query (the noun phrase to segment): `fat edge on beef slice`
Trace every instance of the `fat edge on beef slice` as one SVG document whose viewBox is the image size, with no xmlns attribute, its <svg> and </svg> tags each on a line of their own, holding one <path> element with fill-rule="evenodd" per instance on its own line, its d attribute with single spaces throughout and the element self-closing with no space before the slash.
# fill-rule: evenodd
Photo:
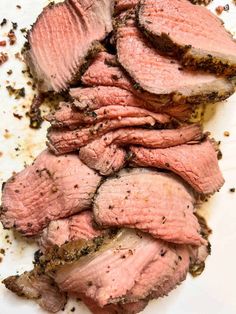
<svg viewBox="0 0 236 314">
<path fill-rule="evenodd" d="M 207 194 L 212 194 L 220 189 L 225 182 L 218 164 L 217 154 L 211 141 L 208 139 L 202 142 L 190 145 L 181 145 L 164 149 L 146 149 L 142 147 L 131 147 L 130 149 L 133 156 L 132 162 L 135 166 L 150 167 L 154 167 L 162 169 L 166 169 L 174 172 L 180 176 L 190 184 L 198 193 Z"/>
<path fill-rule="evenodd" d="M 5 228 L 14 228 L 18 231 L 27 236 L 35 235 L 41 231 L 50 221 L 72 215 L 88 208 L 91 206 L 93 196 L 100 182 L 101 177 L 91 169 L 81 162 L 78 155 L 71 154 L 57 157 L 45 149 L 36 159 L 33 164 L 17 174 L 8 180 L 4 187 L 2 197 L 2 201 L 1 222 Z"/>
<path fill-rule="evenodd" d="M 218 77 L 212 74 L 196 72 L 186 71 L 181 68 L 180 64 L 172 59 L 162 55 L 155 49 L 151 45 L 138 28 L 135 23 L 135 19 L 133 11 L 129 11 L 116 21 L 116 31 L 117 53 L 118 59 L 123 68 L 125 69 L 140 88 L 152 94 L 163 96 L 169 96 L 169 99 L 175 102 L 179 102 L 184 101 L 192 103 L 211 102 L 229 97 L 234 91 L 233 84 L 225 78 Z"/>
<path fill-rule="evenodd" d="M 99 48 L 98 41 L 103 40 L 112 29 L 112 17 L 114 4 L 112 0 L 67 0 L 64 2 L 53 5 L 49 4 L 39 16 L 32 28 L 28 36 L 29 49 L 25 52 L 25 58 L 36 81 L 40 91 L 45 92 L 52 90 L 58 92 L 67 89 L 70 82 L 77 76 L 78 76 L 82 66 L 88 61 L 89 55 L 95 54 Z"/>
<path fill-rule="evenodd" d="M 222 21 L 205 7 L 192 4 L 186 0 L 163 0 L 159 1 L 151 0 L 141 0 L 139 4 L 138 13 L 137 12 L 139 26 L 157 48 L 168 54 L 177 56 L 181 61 L 184 66 L 230 76 L 236 75 L 236 44 L 232 36 L 224 27 Z"/>
<path fill-rule="evenodd" d="M 97 190 L 93 205 L 94 218 L 98 225 L 105 227 L 118 227 L 123 226 L 138 229 L 148 233 L 157 238 L 175 243 L 184 244 L 190 244 L 199 246 L 207 243 L 200 234 L 200 226 L 196 218 L 193 213 L 196 201 L 190 188 L 184 185 L 184 182 L 175 175 L 160 173 L 154 170 L 136 168 L 134 169 L 127 169 L 123 170 L 113 177 L 106 179 Z"/>
</svg>

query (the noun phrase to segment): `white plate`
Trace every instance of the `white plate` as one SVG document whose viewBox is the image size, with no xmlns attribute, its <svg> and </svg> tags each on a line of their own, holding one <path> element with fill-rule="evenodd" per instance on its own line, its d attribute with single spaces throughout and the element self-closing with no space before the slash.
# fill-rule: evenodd
<svg viewBox="0 0 236 314">
<path fill-rule="evenodd" d="M 194 279 L 189 276 L 185 282 L 167 297 L 150 303 L 143 313 L 150 314 L 158 313 L 163 314 L 236 314 L 236 295 L 235 291 L 236 273 L 236 193 L 230 193 L 229 189 L 236 186 L 236 94 L 227 101 L 210 107 L 211 117 L 205 125 L 205 130 L 210 130 L 215 138 L 222 141 L 221 146 L 223 157 L 220 163 L 226 182 L 223 188 L 204 207 L 203 213 L 208 218 L 208 222 L 213 231 L 211 238 L 212 248 L 212 255 L 207 259 L 205 272 L 199 277 Z M 13 112 L 25 115 L 33 95 L 32 89 L 25 83 L 29 80 L 22 75 L 23 64 L 13 55 L 20 50 L 25 40 L 19 29 L 31 25 L 41 10 L 49 2 L 44 0 L 0 0 L 0 23 L 3 18 L 18 23 L 17 44 L 11 47 L 1 48 L 0 52 L 5 50 L 9 55 L 9 61 L 0 67 L 0 151 L 2 155 L 0 159 L 0 184 L 4 181 L 15 171 L 19 171 L 23 168 L 25 163 L 29 164 L 45 146 L 45 134 L 48 124 L 44 123 L 43 128 L 36 131 L 29 129 L 27 117 L 19 120 L 13 116 Z M 34 245 L 26 243 L 18 237 L 15 241 L 12 232 L 1 230 L 0 247 L 6 249 L 6 255 L 0 265 L 0 280 L 10 275 L 32 269 L 33 252 L 37 249 Z M 45 313 L 32 301 L 25 300 L 17 297 L 0 284 L 0 314 L 13 314 L 17 313 L 32 314 L 40 314 Z M 215 0 L 211 6 L 212 10 L 218 5 L 230 4 L 230 11 L 222 13 L 221 17 L 225 22 L 227 28 L 236 35 L 236 7 L 231 0 L 219 1 Z M 6 89 L 6 79 L 11 83 L 16 82 L 16 87 L 25 87 L 27 94 L 25 99 L 17 100 L 8 96 Z M 70 309 L 76 304 L 76 313 L 86 314 L 90 312 L 81 304 L 70 302 L 63 313 L 71 313 Z M 0 40 L 4 39 L 11 26 L 9 22 L 4 28 L 0 28 Z M 5 238 L 8 234 L 13 241 L 12 245 L 8 244 Z M 14 71 L 10 77 L 6 73 L 10 68 Z M 230 132 L 230 136 L 226 138 L 223 134 L 226 130 Z M 16 5 L 21 5 L 21 9 L 16 8 Z M 19 151 L 14 150 L 19 147 Z"/>
</svg>

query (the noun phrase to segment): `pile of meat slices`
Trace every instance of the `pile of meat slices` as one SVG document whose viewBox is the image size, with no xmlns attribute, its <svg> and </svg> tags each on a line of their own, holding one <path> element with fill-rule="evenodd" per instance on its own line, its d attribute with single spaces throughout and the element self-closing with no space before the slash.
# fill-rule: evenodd
<svg viewBox="0 0 236 314">
<path fill-rule="evenodd" d="M 46 310 L 56 312 L 64 307 L 68 294 L 81 298 L 93 313 L 137 313 L 143 310 L 150 300 L 165 296 L 185 279 L 188 272 L 193 269 L 199 273 L 203 270 L 206 257 L 209 253 L 208 230 L 203 220 L 195 214 L 202 201 L 220 189 L 224 182 L 218 163 L 216 142 L 198 125 L 187 122 L 198 104 L 214 102 L 228 98 L 235 90 L 230 78 L 236 74 L 236 45 L 231 36 L 224 28 L 220 20 L 204 7 L 195 5 L 186 0 L 118 0 L 115 4 L 110 0 L 67 0 L 63 3 L 47 6 L 38 18 L 29 34 L 29 48 L 25 55 L 28 64 L 41 92 L 57 92 L 68 91 L 69 101 L 61 103 L 59 109 L 45 118 L 51 123 L 47 137 L 48 148 L 37 157 L 33 164 L 8 180 L 3 188 L 1 219 L 4 228 L 13 228 L 26 237 L 35 237 L 40 247 L 33 271 L 4 279 L 5 286 L 19 295 L 34 299 Z"/>
</svg>

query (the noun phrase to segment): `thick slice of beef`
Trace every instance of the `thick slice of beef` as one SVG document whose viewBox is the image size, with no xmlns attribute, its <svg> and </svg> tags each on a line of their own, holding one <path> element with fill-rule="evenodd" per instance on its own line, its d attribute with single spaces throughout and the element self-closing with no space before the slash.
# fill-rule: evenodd
<svg viewBox="0 0 236 314">
<path fill-rule="evenodd" d="M 107 135 L 95 140 L 83 147 L 79 151 L 79 159 L 83 162 L 89 167 L 98 171 L 102 175 L 106 176 L 118 171 L 123 167 L 126 161 L 126 151 L 122 148 L 121 148 L 114 144 L 107 145 L 105 139 Z"/>
<path fill-rule="evenodd" d="M 214 75 L 205 73 L 185 71 L 181 67 L 179 63 L 168 57 L 163 56 L 151 46 L 149 42 L 136 27 L 133 15 L 129 12 L 120 20 L 117 23 L 116 31 L 117 35 L 117 51 L 118 59 L 120 63 L 138 85 L 139 87 L 148 92 L 162 97 L 163 95 L 173 101 L 178 102 L 184 101 L 192 103 L 211 102 L 217 101 L 229 97 L 234 91 L 233 85 L 227 79 L 218 77 Z"/>
<path fill-rule="evenodd" d="M 134 287 L 150 264 L 157 259 L 163 260 L 163 264 L 167 263 L 171 265 L 174 269 L 178 267 L 179 261 L 178 254 L 169 254 L 169 250 L 175 250 L 172 246 L 163 241 L 155 239 L 147 235 L 126 229 L 121 231 L 109 241 L 100 238 L 99 247 L 95 244 L 90 244 L 85 242 L 82 246 L 75 243 L 67 244 L 40 260 L 46 273 L 53 271 L 53 276 L 60 289 L 75 294 L 79 292 L 87 297 L 92 299 L 100 306 L 104 306 L 111 303 L 115 303 L 123 301 L 127 302 L 126 297 L 130 290 Z M 158 266 L 159 273 L 162 273 L 162 279 L 167 275 L 165 266 L 160 262 Z M 83 246 L 87 244 L 86 250 Z M 99 243 L 97 238 L 96 243 Z M 142 300 L 145 297 L 141 296 Z M 171 273 L 175 276 L 174 272 Z M 177 285 L 175 284 L 172 289 Z"/>
<path fill-rule="evenodd" d="M 137 168 L 132 170 L 129 169 L 123 170 L 115 177 L 109 178 L 100 186 L 94 199 L 93 209 L 96 222 L 101 226 L 105 227 L 112 226 L 123 226 L 132 228 L 136 228 L 149 233 L 155 237 L 171 242 L 185 244 L 201 245 L 207 243 L 200 234 L 200 226 L 196 218 L 193 213 L 195 200 L 189 188 L 182 183 L 176 176 L 157 172 L 158 171 Z"/>
<path fill-rule="evenodd" d="M 203 137 L 201 126 L 197 124 L 193 124 L 174 129 L 151 130 L 139 128 L 122 128 L 104 135 L 103 139 L 106 145 L 115 144 L 119 146 L 126 146 L 130 144 L 136 145 L 140 145 L 144 147 L 155 148 L 163 148 L 170 147 L 186 143 L 191 143 L 199 142 Z"/>
<path fill-rule="evenodd" d="M 70 82 L 77 76 L 80 71 L 82 66 L 88 61 L 87 56 L 96 52 L 96 42 L 105 38 L 112 28 L 113 0 L 101 0 L 97 1 L 93 0 L 66 0 L 65 2 L 54 5 L 50 4 L 41 13 L 29 34 L 28 39 L 30 48 L 26 53 L 26 61 L 30 68 L 31 72 L 35 78 L 41 91 L 46 91 L 53 90 L 57 92 L 67 89 Z"/>
<path fill-rule="evenodd" d="M 69 127 L 70 129 L 74 129 L 80 126 L 88 124 L 89 125 L 105 120 L 116 119 L 120 119 L 126 117 L 143 117 L 150 116 L 154 118 L 157 122 L 161 124 L 165 124 L 170 122 L 170 117 L 165 114 L 154 113 L 145 109 L 136 107 L 126 106 L 112 106 L 102 107 L 96 110 L 92 111 L 87 111 L 81 112 L 71 104 L 62 102 L 59 109 L 55 113 L 47 115 L 46 120 L 50 122 L 53 127 Z"/>
<path fill-rule="evenodd" d="M 224 183 L 224 180 L 218 164 L 217 155 L 213 145 L 209 139 L 201 143 L 193 145 L 183 145 L 162 149 L 147 149 L 140 147 L 132 147 L 130 148 L 133 155 L 133 159 L 132 161 L 135 166 L 154 167 L 163 169 L 167 169 L 176 173 L 189 183 L 197 192 L 205 194 L 211 194 L 219 190 Z"/>
<path fill-rule="evenodd" d="M 153 117 L 148 116 L 137 118 L 133 117 L 120 119 L 106 120 L 102 122 L 96 124 L 89 127 L 85 127 L 80 129 L 72 130 L 74 131 L 63 129 L 49 129 L 47 136 L 48 140 L 48 145 L 51 150 L 57 155 L 66 153 L 78 150 L 81 147 L 86 145 L 92 141 L 96 139 L 102 135 L 112 130 L 124 127 L 135 126 L 143 126 L 147 125 L 151 126 L 155 125 L 156 121 Z"/>
<path fill-rule="evenodd" d="M 65 293 L 61 292 L 55 283 L 53 279 L 45 275 L 41 274 L 40 276 L 37 272 L 33 270 L 33 271 L 26 272 L 20 275 L 11 276 L 3 280 L 3 284 L 10 290 L 19 296 L 26 297 L 28 299 L 32 299 L 36 301 L 43 309 L 49 312 L 55 313 L 63 309 L 66 303 L 67 299 Z"/>
<path fill-rule="evenodd" d="M 70 92 L 71 96 L 75 99 L 74 104 L 78 109 L 90 111 L 98 109 L 107 106 L 126 106 L 139 107 L 144 108 L 150 111 L 166 114 L 179 120 L 182 121 L 189 119 L 194 110 L 194 106 L 190 106 L 187 104 L 171 104 L 163 106 L 161 104 L 157 105 L 157 103 L 150 103 L 145 100 L 138 97 L 131 92 L 127 90 L 116 87 L 108 86 L 95 86 L 97 87 L 77 88 L 71 89 Z"/>
<path fill-rule="evenodd" d="M 27 236 L 35 235 L 43 229 L 50 221 L 72 215 L 88 208 L 91 206 L 93 196 L 100 182 L 101 178 L 97 173 L 82 163 L 77 155 L 72 154 L 58 157 L 45 150 L 36 159 L 33 164 L 11 178 L 6 183 L 3 190 L 1 220 L 5 228 L 14 228 L 23 234 Z"/>
<path fill-rule="evenodd" d="M 99 230 L 100 229 L 95 229 L 93 221 L 93 215 L 91 211 L 84 211 L 84 212 L 74 215 L 68 218 L 52 221 L 50 223 L 47 228 L 44 229 L 41 238 L 39 239 L 39 243 L 41 251 L 45 251 L 54 245 L 60 246 L 67 242 L 75 240 L 83 239 L 87 240 L 92 239 L 99 236 L 103 234 L 103 231 Z"/>
<path fill-rule="evenodd" d="M 232 75 L 236 75 L 236 44 L 232 36 L 224 27 L 222 21 L 207 9 L 201 6 L 196 6 L 190 3 L 186 0 L 163 0 L 159 1 L 151 0 L 141 0 L 139 5 L 138 18 L 140 26 L 156 45 L 160 49 L 164 52 L 173 55 L 173 54 L 180 58 L 183 65 L 193 68 L 202 69 L 219 74 Z"/>
</svg>

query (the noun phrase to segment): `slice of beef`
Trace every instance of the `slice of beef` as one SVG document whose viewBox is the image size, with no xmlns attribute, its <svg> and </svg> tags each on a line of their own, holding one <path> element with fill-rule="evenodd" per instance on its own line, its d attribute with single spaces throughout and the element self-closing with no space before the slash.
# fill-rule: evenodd
<svg viewBox="0 0 236 314">
<path fill-rule="evenodd" d="M 44 229 L 41 237 L 39 240 L 40 249 L 44 252 L 54 245 L 60 246 L 67 242 L 75 240 L 83 239 L 87 240 L 92 239 L 99 236 L 103 234 L 103 231 L 99 230 L 100 229 L 95 229 L 93 221 L 93 215 L 91 211 L 85 211 L 68 218 L 52 221 L 50 223 L 47 228 Z"/>
<path fill-rule="evenodd" d="M 80 149 L 79 152 L 79 159 L 83 162 L 89 167 L 98 171 L 102 175 L 106 176 L 118 171 L 125 165 L 126 159 L 126 151 L 114 144 L 107 145 L 105 139 L 107 135 L 103 136 L 103 137 L 93 141 Z"/>
<path fill-rule="evenodd" d="M 35 235 L 43 229 L 50 221 L 72 215 L 88 208 L 91 206 L 93 196 L 100 182 L 101 178 L 98 174 L 81 162 L 78 156 L 73 154 L 57 157 L 46 150 L 36 158 L 33 164 L 11 178 L 7 182 L 4 187 L 2 198 L 2 207 L 1 220 L 5 228 L 10 228 L 15 227 L 16 230 L 27 236 Z"/>
<path fill-rule="evenodd" d="M 162 104 L 152 103 L 138 97 L 129 91 L 117 87 L 107 86 L 98 86 L 94 87 L 80 88 L 75 88 L 70 90 L 70 95 L 75 99 L 74 104 L 78 109 L 90 111 L 98 109 L 107 106 L 126 106 L 139 107 L 144 108 L 150 111 L 160 113 L 166 114 L 179 120 L 182 121 L 189 119 L 194 109 L 194 105 L 190 106 L 187 104 L 171 104 L 163 106 Z"/>
<path fill-rule="evenodd" d="M 39 16 L 37 20 L 29 34 L 28 39 L 30 48 L 26 53 L 26 61 L 30 68 L 31 72 L 35 78 L 41 91 L 46 91 L 53 90 L 57 92 L 67 89 L 69 84 L 79 73 L 83 65 L 88 61 L 87 57 L 92 54 L 96 53 L 96 42 L 104 39 L 108 33 L 112 30 L 113 1 L 107 0 L 102 0 L 98 1 L 92 0 L 66 0 L 65 2 L 53 5 L 49 4 Z"/>
<path fill-rule="evenodd" d="M 151 46 L 149 42 L 137 28 L 135 24 L 135 18 L 129 11 L 123 18 L 117 22 L 116 32 L 117 38 L 117 51 L 118 59 L 120 63 L 133 79 L 139 87 L 148 92 L 162 97 L 166 97 L 175 102 L 180 102 L 184 101 L 191 103 L 212 102 L 228 98 L 234 91 L 233 85 L 227 79 L 218 77 L 214 75 L 205 73 L 185 71 L 181 67 L 179 63 L 170 58 L 161 55 Z"/>
<path fill-rule="evenodd" d="M 126 298 L 128 292 L 134 287 L 150 264 L 158 258 L 173 266 L 173 268 L 177 268 L 179 259 L 177 254 L 169 254 L 169 250 L 174 250 L 170 245 L 163 241 L 155 239 L 147 235 L 126 229 L 121 231 L 108 242 L 103 239 L 99 242 L 100 248 L 93 244 L 84 243 L 90 247 L 86 249 L 86 254 L 81 257 L 81 251 L 85 252 L 83 245 L 81 249 L 81 244 L 67 244 L 45 257 L 41 258 L 41 262 L 46 273 L 53 270 L 53 276 L 60 289 L 75 294 L 79 292 L 87 297 L 92 299 L 102 307 L 108 304 L 127 301 Z M 162 279 L 166 274 L 166 269 L 160 261 L 158 271 L 162 273 Z"/>
<path fill-rule="evenodd" d="M 101 226 L 105 227 L 114 226 L 124 226 L 132 228 L 136 228 L 149 233 L 155 237 L 175 243 L 199 245 L 207 243 L 199 234 L 200 230 L 200 226 L 196 218 L 193 213 L 195 202 L 193 195 L 187 186 L 175 176 L 145 169 L 138 168 L 131 170 L 127 169 L 122 171 L 115 177 L 109 178 L 100 186 L 94 199 L 93 209 L 96 222 Z"/>
<path fill-rule="evenodd" d="M 96 110 L 92 111 L 80 111 L 70 103 L 64 103 L 64 102 L 60 104 L 60 108 L 54 114 L 50 114 L 46 116 L 46 120 L 50 122 L 53 127 L 69 127 L 70 129 L 74 129 L 82 125 L 91 124 L 89 125 L 105 120 L 116 119 L 120 119 L 126 117 L 143 117 L 150 116 L 154 118 L 157 122 L 161 124 L 165 124 L 170 122 L 170 117 L 165 114 L 154 113 L 145 109 L 136 107 L 126 106 L 112 106 L 102 107 Z"/>
<path fill-rule="evenodd" d="M 63 129 L 49 129 L 47 136 L 49 142 L 48 143 L 49 148 L 57 155 L 66 153 L 78 150 L 81 147 L 86 145 L 109 131 L 123 127 L 136 126 L 155 125 L 156 121 L 152 117 L 148 116 L 137 118 L 133 117 L 129 117 L 121 119 L 106 120 L 102 122 L 96 124 L 89 127 L 85 127 L 80 129 L 72 130 L 74 131 Z"/>
<path fill-rule="evenodd" d="M 139 128 L 127 128 L 119 129 L 115 131 L 108 133 L 103 136 L 103 139 L 106 145 L 115 144 L 119 146 L 126 146 L 130 144 L 136 145 L 140 145 L 144 147 L 155 148 L 163 148 L 170 147 L 186 143 L 190 143 L 199 142 L 203 137 L 201 126 L 197 124 L 193 124 L 174 129 L 151 130 Z"/>
<path fill-rule="evenodd" d="M 207 9 L 201 6 L 196 6 L 190 3 L 186 0 L 163 0 L 159 1 L 151 0 L 140 0 L 138 15 L 139 25 L 152 40 L 156 46 L 164 52 L 176 56 L 181 59 L 182 64 L 188 67 L 206 70 L 210 72 L 214 72 L 218 74 L 231 75 L 236 75 L 236 44 L 232 36 L 224 27 L 222 21 Z"/>
<path fill-rule="evenodd" d="M 183 145 L 162 149 L 147 149 L 140 147 L 131 147 L 131 151 L 134 155 L 132 162 L 135 166 L 152 167 L 167 169 L 176 173 L 189 183 L 197 192 L 205 194 L 211 194 L 219 190 L 224 183 L 224 180 L 218 164 L 217 155 L 213 145 L 209 139 L 201 143 L 193 145 Z"/>
<path fill-rule="evenodd" d="M 55 313 L 63 309 L 67 301 L 66 294 L 60 291 L 53 279 L 45 275 L 41 275 L 37 274 L 37 272 L 33 270 L 33 271 L 26 272 L 21 275 L 11 276 L 3 280 L 3 284 L 10 290 L 19 296 L 34 300 L 45 310 L 49 312 Z"/>
</svg>

